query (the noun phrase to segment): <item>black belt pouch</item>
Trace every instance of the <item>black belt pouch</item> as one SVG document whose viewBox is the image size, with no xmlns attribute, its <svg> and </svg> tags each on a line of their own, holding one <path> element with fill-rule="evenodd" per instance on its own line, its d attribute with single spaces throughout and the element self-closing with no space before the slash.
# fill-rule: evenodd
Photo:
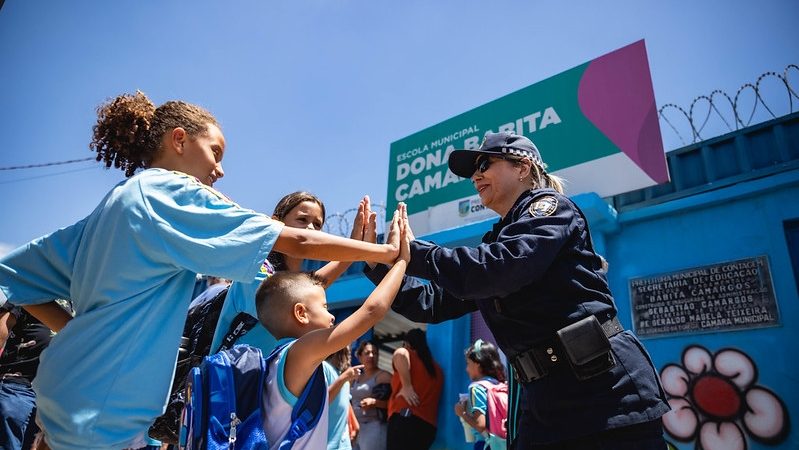
<svg viewBox="0 0 799 450">
<path fill-rule="evenodd" d="M 557 331 L 557 335 L 564 349 L 575 376 L 580 380 L 585 380 L 609 371 L 616 364 L 611 351 L 610 343 L 602 327 L 596 317 L 592 315 L 565 327 Z"/>
</svg>

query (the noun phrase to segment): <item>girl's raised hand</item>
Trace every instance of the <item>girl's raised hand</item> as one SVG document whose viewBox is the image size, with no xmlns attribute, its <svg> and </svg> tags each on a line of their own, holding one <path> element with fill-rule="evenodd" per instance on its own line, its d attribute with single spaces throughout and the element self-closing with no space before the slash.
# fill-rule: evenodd
<svg viewBox="0 0 799 450">
<path fill-rule="evenodd" d="M 376 218 L 377 214 L 371 210 L 371 205 L 369 196 L 368 195 L 364 197 L 364 232 L 363 241 L 371 243 L 376 243 L 377 239 L 376 226 Z"/>
<path fill-rule="evenodd" d="M 359 203 L 356 214 L 354 219 L 353 226 L 350 237 L 351 239 L 360 240 L 364 240 L 364 235 L 365 227 L 367 219 L 365 213 L 367 207 L 368 201 L 368 196 L 364 196 Z"/>
<path fill-rule="evenodd" d="M 370 198 L 366 195 L 364 198 L 364 220 L 365 218 L 363 241 L 370 243 L 376 243 L 377 239 L 376 226 L 376 213 L 371 210 Z M 371 268 L 375 268 L 376 263 L 372 261 L 366 261 L 366 264 Z"/>
</svg>

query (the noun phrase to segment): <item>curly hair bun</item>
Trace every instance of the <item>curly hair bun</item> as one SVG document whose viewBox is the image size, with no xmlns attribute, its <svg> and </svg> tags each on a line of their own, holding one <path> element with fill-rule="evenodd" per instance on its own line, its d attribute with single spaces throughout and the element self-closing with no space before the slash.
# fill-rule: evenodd
<svg viewBox="0 0 799 450">
<path fill-rule="evenodd" d="M 113 167 L 122 169 L 127 177 L 132 176 L 137 169 L 146 167 L 154 155 L 157 149 L 148 144 L 148 136 L 151 123 L 155 115 L 156 107 L 143 92 L 137 91 L 135 95 L 123 94 L 99 106 L 97 110 L 98 117 L 97 122 L 93 129 L 93 138 L 90 144 L 90 148 L 97 152 L 96 161 L 103 161 L 107 168 Z"/>
</svg>

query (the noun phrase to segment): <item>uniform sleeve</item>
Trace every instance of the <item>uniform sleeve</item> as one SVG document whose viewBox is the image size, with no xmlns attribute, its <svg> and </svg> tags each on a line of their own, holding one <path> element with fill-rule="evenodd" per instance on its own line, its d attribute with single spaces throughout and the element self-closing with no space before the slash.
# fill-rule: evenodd
<svg viewBox="0 0 799 450">
<path fill-rule="evenodd" d="M 142 191 L 149 214 L 162 245 L 162 250 L 167 261 L 179 267 L 198 273 L 207 273 L 237 281 L 250 282 L 258 272 L 283 228 L 283 224 L 264 215 L 241 207 L 228 199 L 223 195 L 189 177 L 181 178 L 174 177 L 169 182 L 142 186 Z"/>
<path fill-rule="evenodd" d="M 417 240 L 411 243 L 411 260 L 406 274 L 428 279 L 456 297 L 464 299 L 481 299 L 493 297 L 504 297 L 541 278 L 569 239 L 576 227 L 574 209 L 565 201 L 560 201 L 555 210 L 548 216 L 535 216 L 526 210 L 521 217 L 501 230 L 497 242 L 480 244 L 476 247 L 465 247 L 445 248 L 429 242 Z"/>
<path fill-rule="evenodd" d="M 478 412 L 484 415 L 487 415 L 487 389 L 479 383 L 472 383 L 469 387 L 469 412 L 471 413 Z"/>
<path fill-rule="evenodd" d="M 439 323 L 456 318 L 477 310 L 477 305 L 475 301 L 456 298 L 434 283 L 423 283 L 419 280 L 412 277 L 405 276 L 399 292 L 396 296 L 392 305 L 392 309 L 410 320 L 420 323 Z M 373 283 L 378 284 L 387 273 L 388 267 L 384 265 L 377 265 L 374 269 L 365 271 L 366 275 Z"/>
<path fill-rule="evenodd" d="M 35 240 L 17 249 L 0 259 L 0 305 L 7 301 L 17 305 L 32 305 L 46 303 L 58 298 L 69 299 L 71 282 L 76 253 L 82 236 L 85 223 L 85 219 L 77 223 Z"/>
</svg>

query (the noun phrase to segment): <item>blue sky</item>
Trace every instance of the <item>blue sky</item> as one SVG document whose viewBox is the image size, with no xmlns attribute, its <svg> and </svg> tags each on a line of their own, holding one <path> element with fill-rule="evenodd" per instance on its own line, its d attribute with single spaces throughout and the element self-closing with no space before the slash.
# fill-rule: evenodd
<svg viewBox="0 0 799 450">
<path fill-rule="evenodd" d="M 395 140 L 643 38 L 646 42 L 657 104 L 674 103 L 687 108 L 694 98 L 720 88 L 733 96 L 739 87 L 767 71 L 782 72 L 788 64 L 799 64 L 799 1 L 764 0 L 565 2 L 517 1 L 234 1 L 62 1 L 6 0 L 0 11 L 0 168 L 89 157 L 88 143 L 97 105 L 107 98 L 141 89 L 157 104 L 177 98 L 205 106 L 220 120 L 227 139 L 226 177 L 215 186 L 243 205 L 270 214 L 277 200 L 288 192 L 304 188 L 324 198 L 329 212 L 349 210 L 366 193 L 378 202 L 385 202 L 389 144 Z M 122 175 L 122 171 L 101 169 L 98 163 L 86 162 L 43 169 L 0 171 L 0 196 L 4 218 L 0 222 L 0 253 L 86 216 Z M 788 113 L 787 99 L 775 80 L 765 90 L 778 97 L 776 113 Z M 679 140 L 661 124 L 666 149 L 680 147 Z M 799 86 L 799 71 L 791 75 Z"/>
</svg>

